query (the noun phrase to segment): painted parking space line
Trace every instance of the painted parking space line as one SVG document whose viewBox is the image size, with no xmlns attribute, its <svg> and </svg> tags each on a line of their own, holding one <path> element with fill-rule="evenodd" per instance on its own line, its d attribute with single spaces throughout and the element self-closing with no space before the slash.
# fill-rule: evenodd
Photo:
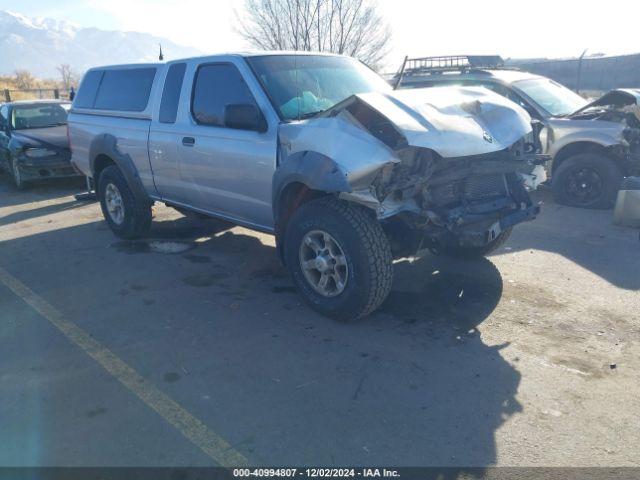
<svg viewBox="0 0 640 480">
<path fill-rule="evenodd" d="M 102 345 L 76 324 L 67 320 L 58 310 L 5 270 L 0 266 L 0 281 L 32 308 L 45 318 L 73 343 L 91 357 L 124 386 L 175 428 L 184 436 L 220 465 L 227 467 L 248 465 L 248 460 L 225 440 L 169 397 L 149 382 L 107 348 Z"/>
</svg>

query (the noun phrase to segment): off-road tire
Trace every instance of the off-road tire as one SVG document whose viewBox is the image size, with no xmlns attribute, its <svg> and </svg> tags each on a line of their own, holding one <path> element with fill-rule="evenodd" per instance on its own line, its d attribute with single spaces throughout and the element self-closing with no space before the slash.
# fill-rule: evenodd
<svg viewBox="0 0 640 480">
<path fill-rule="evenodd" d="M 568 158 L 561 163 L 553 174 L 552 185 L 554 200 L 559 204 L 575 207 L 598 209 L 608 209 L 613 207 L 619 189 L 624 177 L 617 165 L 606 156 L 596 153 L 581 153 Z M 568 183 L 572 174 L 577 171 L 585 168 L 594 171 L 602 180 L 603 185 L 599 197 L 587 202 L 579 202 L 568 193 Z"/>
<path fill-rule="evenodd" d="M 25 190 L 29 184 L 22 178 L 19 168 L 18 164 L 16 163 L 16 159 L 11 159 L 11 169 L 10 173 L 12 177 L 15 187 L 19 190 Z"/>
<path fill-rule="evenodd" d="M 484 246 L 480 247 L 468 247 L 452 244 L 444 246 L 439 249 L 438 253 L 442 253 L 447 256 L 467 260 L 473 260 L 485 257 L 504 245 L 511 235 L 513 228 L 509 228 L 498 235 L 496 239 Z"/>
<path fill-rule="evenodd" d="M 129 187 L 123 174 L 117 166 L 113 165 L 104 169 L 99 177 L 99 182 L 98 193 L 103 214 L 107 223 L 114 234 L 123 239 L 134 239 L 142 236 L 149 230 L 152 219 L 152 203 L 148 201 L 143 201 L 137 200 Z M 113 184 L 118 190 L 122 198 L 124 214 L 124 221 L 119 225 L 114 222 L 109 214 L 105 200 L 105 193 L 106 189 L 109 184 Z"/>
<path fill-rule="evenodd" d="M 289 220 L 284 238 L 284 252 L 285 262 L 298 292 L 311 308 L 324 315 L 340 321 L 353 321 L 370 314 L 380 306 L 389 294 L 393 280 L 393 267 L 391 250 L 387 238 L 374 214 L 363 207 L 345 202 L 332 197 L 325 197 L 308 202 L 301 206 Z M 299 254 L 302 241 L 307 233 L 316 230 L 325 231 L 336 240 L 342 249 L 347 262 L 347 280 L 343 291 L 335 297 L 327 297 L 320 294 L 310 285 L 302 271 Z"/>
</svg>

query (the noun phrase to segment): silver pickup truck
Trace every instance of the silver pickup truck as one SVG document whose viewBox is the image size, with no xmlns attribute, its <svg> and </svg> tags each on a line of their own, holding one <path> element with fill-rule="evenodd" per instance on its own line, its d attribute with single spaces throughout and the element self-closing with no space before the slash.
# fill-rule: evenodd
<svg viewBox="0 0 640 480">
<path fill-rule="evenodd" d="M 154 202 L 231 221 L 236 224 L 276 235 L 277 253 L 285 263 L 300 294 L 311 307 L 328 316 L 348 321 L 369 314 L 383 302 L 391 288 L 394 258 L 412 255 L 421 250 L 469 258 L 486 255 L 505 241 L 514 225 L 534 218 L 540 209 L 530 201 L 525 184 L 535 182 L 538 169 L 528 113 L 510 101 L 484 88 L 449 87 L 394 92 L 382 78 L 354 59 L 335 55 L 284 53 L 222 55 L 151 64 L 94 68 L 85 74 L 68 118 L 73 164 L 94 181 L 106 221 L 116 235 L 126 238 L 142 236 L 150 227 Z"/>
</svg>

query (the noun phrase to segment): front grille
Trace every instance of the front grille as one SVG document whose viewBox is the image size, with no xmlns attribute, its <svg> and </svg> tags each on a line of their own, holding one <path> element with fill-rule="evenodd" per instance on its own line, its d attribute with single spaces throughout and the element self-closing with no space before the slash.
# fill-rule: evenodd
<svg viewBox="0 0 640 480">
<path fill-rule="evenodd" d="M 432 190 L 432 199 L 440 206 L 446 206 L 469 202 L 477 202 L 505 196 L 508 194 L 506 187 L 505 179 L 503 174 L 495 174 L 491 175 L 478 175 L 459 180 L 443 185 L 437 187 Z"/>
<path fill-rule="evenodd" d="M 496 197 L 503 196 L 507 194 L 504 175 L 489 175 L 473 177 L 470 177 L 464 180 L 464 194 L 465 198 L 471 201 L 483 200 Z"/>
<path fill-rule="evenodd" d="M 58 157 L 63 160 L 70 160 L 71 156 L 71 152 L 70 148 L 60 148 L 57 153 Z"/>
</svg>

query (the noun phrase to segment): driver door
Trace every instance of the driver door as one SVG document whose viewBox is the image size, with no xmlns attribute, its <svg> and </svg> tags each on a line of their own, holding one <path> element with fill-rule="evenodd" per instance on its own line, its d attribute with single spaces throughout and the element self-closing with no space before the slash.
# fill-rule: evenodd
<svg viewBox="0 0 640 480">
<path fill-rule="evenodd" d="M 226 127 L 224 120 L 225 106 L 233 104 L 250 104 L 258 106 L 254 96 L 237 67 L 231 63 L 210 63 L 199 65 L 194 75 L 193 88 L 188 123 L 188 132 L 178 145 L 179 166 L 181 177 L 191 185 L 194 193 L 191 199 L 195 207 L 260 227 L 272 227 L 271 191 L 272 179 L 276 164 L 276 143 L 275 126 L 271 125 L 265 133 Z"/>
</svg>

